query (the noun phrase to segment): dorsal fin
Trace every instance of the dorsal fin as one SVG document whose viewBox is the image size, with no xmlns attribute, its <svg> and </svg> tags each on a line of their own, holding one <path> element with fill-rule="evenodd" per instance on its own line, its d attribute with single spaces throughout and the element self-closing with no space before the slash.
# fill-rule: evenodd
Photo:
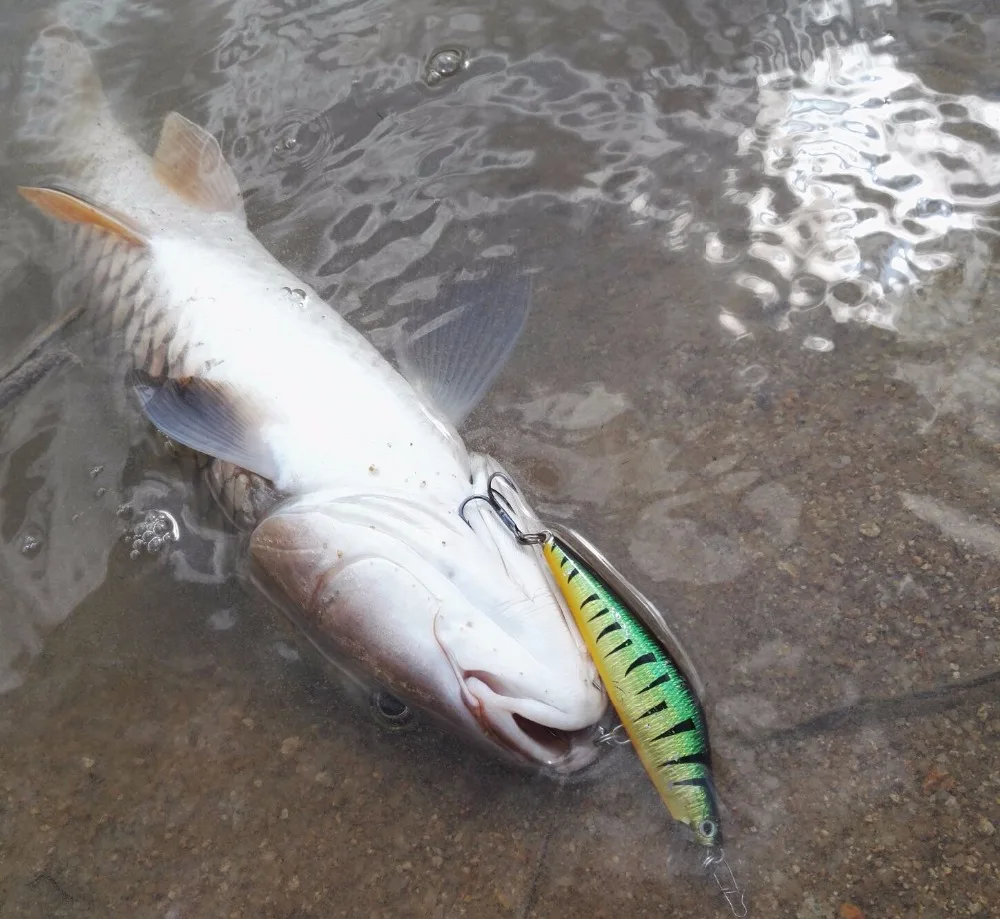
<svg viewBox="0 0 1000 919">
<path fill-rule="evenodd" d="M 146 236 L 130 219 L 85 199 L 78 194 L 53 187 L 27 187 L 19 186 L 18 191 L 23 197 L 47 215 L 61 221 L 65 222 L 92 226 L 114 235 L 132 245 L 142 247 L 147 245 Z"/>
<path fill-rule="evenodd" d="M 207 131 L 176 112 L 171 112 L 165 117 L 154 159 L 154 173 L 161 182 L 187 201 L 209 212 L 221 212 L 235 215 L 245 221 L 245 216 L 238 181 L 227 162 L 215 137 Z"/>
</svg>

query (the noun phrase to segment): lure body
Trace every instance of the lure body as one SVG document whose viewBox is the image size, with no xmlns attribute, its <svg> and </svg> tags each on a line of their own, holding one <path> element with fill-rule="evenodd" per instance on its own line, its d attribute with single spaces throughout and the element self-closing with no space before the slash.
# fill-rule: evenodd
<svg viewBox="0 0 1000 919">
<path fill-rule="evenodd" d="M 707 724 L 695 693 L 666 648 L 618 596 L 615 592 L 556 536 L 551 536 L 541 545 L 544 557 L 569 607 L 600 674 L 603 684 L 639 757 L 673 818 L 691 828 L 700 843 L 708 847 L 721 845 L 720 825 L 711 772 Z"/>
</svg>

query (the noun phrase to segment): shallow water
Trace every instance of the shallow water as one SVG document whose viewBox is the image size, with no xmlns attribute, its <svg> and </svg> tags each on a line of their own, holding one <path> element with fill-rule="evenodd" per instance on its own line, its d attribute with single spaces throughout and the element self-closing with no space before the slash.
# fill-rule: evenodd
<svg viewBox="0 0 1000 919">
<path fill-rule="evenodd" d="M 507 463 L 545 512 L 584 531 L 665 611 L 703 678 L 730 859 L 755 915 L 929 917 L 1000 915 L 1000 728 L 997 560 L 1000 556 L 1000 353 L 994 244 L 1000 216 L 1000 17 L 987 2 L 676 2 L 533 0 L 515 5 L 438 3 L 72 2 L 57 7 L 91 47 L 120 117 L 149 146 L 166 111 L 177 109 L 215 133 L 242 183 L 251 228 L 276 255 L 381 343 L 394 324 L 433 298 L 445 274 L 502 245 L 536 269 L 534 315 L 509 367 L 467 426 L 468 442 Z M 384 732 L 241 579 L 239 543 L 193 489 L 192 478 L 114 398 L 94 398 L 97 368 L 65 362 L 2 411 L 0 435 L 0 916 L 726 916 L 728 911 L 628 749 L 612 749 L 587 777 L 565 785 L 512 772 L 430 728 Z M 0 151 L 0 359 L 5 361 L 52 316 L 52 279 L 43 266 L 48 229 L 12 192 L 30 166 Z M 37 6 L 21 2 L 1 13 L 0 136 L 8 137 Z M 151 507 L 178 518 L 180 542 L 131 560 L 125 530 Z M 428 82 L 434 52 L 454 47 L 468 66 Z"/>
</svg>

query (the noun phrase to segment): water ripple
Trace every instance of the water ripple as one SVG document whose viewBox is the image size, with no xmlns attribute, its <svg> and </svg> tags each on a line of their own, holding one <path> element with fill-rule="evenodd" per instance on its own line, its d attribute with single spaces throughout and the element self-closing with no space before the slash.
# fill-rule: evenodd
<svg viewBox="0 0 1000 919">
<path fill-rule="evenodd" d="M 964 318 L 932 296 L 956 271 L 973 290 L 982 280 L 985 264 L 983 239 L 993 234 L 1000 196 L 1000 162 L 996 158 L 1000 104 L 971 94 L 944 94 L 929 87 L 920 77 L 901 68 L 897 56 L 862 43 L 830 47 L 805 72 L 780 71 L 761 77 L 758 120 L 740 138 L 740 151 L 759 158 L 764 176 L 780 180 L 780 185 L 764 184 L 741 198 L 749 213 L 752 241 L 748 252 L 759 267 L 758 285 L 779 286 L 791 311 L 824 305 L 837 321 L 855 320 L 920 336 Z M 798 290 L 808 284 L 815 293 L 796 302 Z"/>
<path fill-rule="evenodd" d="M 998 226 L 1000 70 L 985 51 L 1000 39 L 1000 22 L 974 4 L 860 0 L 695 0 L 666 4 L 643 0 L 544 0 L 501 6 L 438 0 L 212 0 L 63 0 L 58 9 L 92 48 L 116 111 L 148 150 L 166 111 L 177 108 L 217 136 L 243 188 L 251 228 L 273 253 L 379 341 L 419 304 L 431 304 L 444 276 L 501 251 L 539 266 L 539 304 L 555 312 L 536 324 L 520 355 L 522 377 L 537 385 L 512 415 L 520 434 L 504 439 L 503 452 L 521 458 L 552 502 L 616 513 L 636 524 L 628 536 L 634 562 L 652 578 L 679 577 L 706 584 L 729 580 L 784 549 L 799 498 L 754 466 L 711 477 L 660 432 L 633 434 L 639 418 L 682 429 L 710 391 L 712 414 L 725 410 L 732 391 L 768 413 L 789 382 L 760 326 L 790 333 L 791 351 L 812 369 L 853 360 L 831 321 L 872 324 L 935 340 L 963 324 L 975 324 Z M 929 401 L 938 417 L 965 411 L 990 438 L 996 356 L 978 345 L 961 353 L 901 361 L 897 376 Z M 6 206 L 0 265 L 0 293 L 18 300 L 42 223 Z M 59 527 L 25 519 L 0 560 L 22 574 L 58 550 Z M 222 543 L 209 562 L 177 570 L 180 579 L 217 583 L 229 558 Z M 1 101 L 32 95 L 31 81 L 15 69 L 0 72 Z M 34 432 L 11 425 L 0 440 L 5 458 L 22 448 Z M 57 494 L 63 472 L 46 453 L 46 485 L 18 486 Z M 427 68 L 449 72 L 448 48 L 461 51 L 461 66 L 430 86 Z M 716 391 L 705 365 L 729 361 Z M 0 104 L 0 137 L 8 137 L 11 106 Z M 782 503 L 791 510 L 780 522 L 763 511 Z M 184 531 L 210 543 L 190 515 Z M 2 39 L 18 60 L 16 29 Z M 3 149 L 1 168 L 25 167 Z M 5 317 L 11 339 L 21 319 Z M 728 522 L 738 514 L 749 537 Z M 675 401 L 656 408 L 662 391 Z"/>
</svg>

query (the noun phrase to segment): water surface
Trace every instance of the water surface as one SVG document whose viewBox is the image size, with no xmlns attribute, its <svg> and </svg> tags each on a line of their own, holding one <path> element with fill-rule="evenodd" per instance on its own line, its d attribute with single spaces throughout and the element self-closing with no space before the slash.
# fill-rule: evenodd
<svg viewBox="0 0 1000 919">
<path fill-rule="evenodd" d="M 381 344 L 397 322 L 431 305 L 445 278 L 486 254 L 511 251 L 537 272 L 533 318 L 511 364 L 467 426 L 468 442 L 507 463 L 545 512 L 584 531 L 666 612 L 703 678 L 730 859 L 755 914 L 817 918 L 1000 916 L 1000 704 L 997 700 L 1000 530 L 1000 355 L 995 248 L 1000 190 L 1000 12 L 979 1 L 531 0 L 515 4 L 431 2 L 65 2 L 56 8 L 90 46 L 119 117 L 150 148 L 165 112 L 176 109 L 217 135 L 244 189 L 250 227 L 278 257 Z M 2 411 L 0 439 L 0 916 L 725 916 L 729 913 L 628 749 L 611 750 L 589 775 L 567 785 L 511 772 L 431 729 L 386 733 L 242 581 L 241 544 L 193 486 L 194 478 L 85 364 L 64 363 Z M 32 170 L 8 145 L 0 154 L 0 359 L 6 360 L 53 315 L 47 227 L 12 191 Z M 0 136 L 10 136 L 16 101 L 30 91 L 20 63 L 37 27 L 37 5 L 17 3 L 1 13 Z M 171 512 L 182 532 L 177 544 L 133 560 L 125 533 L 149 508 Z M 434 55 L 455 48 L 464 67 Z"/>
</svg>

